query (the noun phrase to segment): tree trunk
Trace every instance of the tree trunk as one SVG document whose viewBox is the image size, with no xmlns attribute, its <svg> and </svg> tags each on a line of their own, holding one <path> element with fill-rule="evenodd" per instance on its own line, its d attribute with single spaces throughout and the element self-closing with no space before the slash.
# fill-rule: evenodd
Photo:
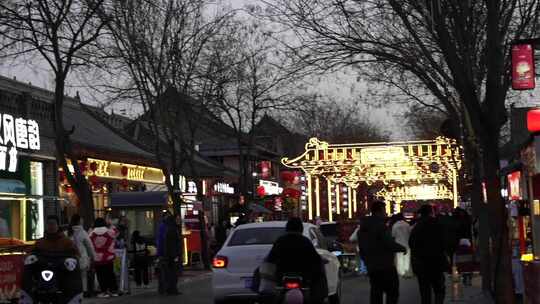
<svg viewBox="0 0 540 304">
<path fill-rule="evenodd" d="M 58 161 L 65 173 L 69 183 L 73 188 L 79 200 L 79 212 L 82 218 L 86 228 L 94 224 L 94 209 L 92 193 L 89 184 L 78 165 L 77 158 L 73 152 L 70 137 L 70 133 L 66 132 L 63 122 L 63 108 L 65 85 L 65 77 L 59 73 L 56 76 L 54 112 L 55 142 Z M 67 163 L 68 157 L 70 159 L 74 170 L 72 174 Z"/>
<path fill-rule="evenodd" d="M 498 174 L 499 166 L 499 160 L 497 140 L 486 140 L 483 146 L 485 179 L 487 191 L 489 214 L 491 220 L 492 244 L 492 248 L 491 257 L 494 259 L 492 265 L 494 270 L 493 275 L 494 283 L 495 299 L 497 304 L 513 304 L 515 300 L 514 296 L 511 261 L 511 250 L 509 240 L 509 230 L 507 218 L 507 211 L 504 200 L 501 195 L 501 187 Z"/>
<path fill-rule="evenodd" d="M 477 218 L 479 230 L 478 231 L 478 242 L 477 246 L 480 265 L 480 272 L 482 279 L 482 289 L 484 293 L 493 293 L 491 266 L 491 258 L 489 244 L 490 235 L 488 205 L 484 203 L 482 191 L 482 184 L 479 171 L 472 174 L 479 176 L 477 177 L 473 177 L 473 187 L 471 197 L 471 201 L 474 213 Z"/>
</svg>

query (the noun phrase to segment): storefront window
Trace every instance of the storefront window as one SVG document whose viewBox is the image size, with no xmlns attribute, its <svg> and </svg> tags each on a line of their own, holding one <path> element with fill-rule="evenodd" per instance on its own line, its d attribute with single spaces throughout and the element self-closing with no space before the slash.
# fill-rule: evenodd
<svg viewBox="0 0 540 304">
<path fill-rule="evenodd" d="M 0 237 L 5 238 L 14 238 L 21 239 L 22 234 L 20 222 L 21 214 L 21 204 L 19 200 L 0 200 Z"/>
<path fill-rule="evenodd" d="M 122 212 L 127 218 L 130 226 L 129 228 L 131 233 L 136 230 L 140 231 L 141 235 L 147 237 L 154 237 L 154 212 L 151 210 L 135 210 L 126 210 Z"/>
<path fill-rule="evenodd" d="M 30 180 L 31 194 L 40 198 L 31 201 L 30 206 L 29 212 L 30 228 L 31 233 L 30 235 L 31 239 L 38 239 L 43 237 L 44 229 L 44 210 L 43 201 L 42 197 L 44 193 L 44 182 L 43 163 L 39 162 L 30 162 Z"/>
</svg>

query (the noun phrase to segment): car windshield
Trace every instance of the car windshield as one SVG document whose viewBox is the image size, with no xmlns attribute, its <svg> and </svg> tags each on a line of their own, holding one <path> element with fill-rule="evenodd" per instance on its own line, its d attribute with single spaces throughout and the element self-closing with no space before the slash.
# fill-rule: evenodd
<svg viewBox="0 0 540 304">
<path fill-rule="evenodd" d="M 257 228 L 241 229 L 234 232 L 227 246 L 234 246 L 257 245 L 263 245 L 272 244 L 281 236 L 285 233 L 285 227 L 268 227 L 264 228 Z"/>
</svg>

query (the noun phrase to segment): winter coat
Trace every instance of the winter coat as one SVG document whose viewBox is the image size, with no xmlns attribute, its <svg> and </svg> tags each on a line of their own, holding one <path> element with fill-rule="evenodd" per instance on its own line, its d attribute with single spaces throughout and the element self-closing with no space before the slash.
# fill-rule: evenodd
<svg viewBox="0 0 540 304">
<path fill-rule="evenodd" d="M 168 219 L 166 223 L 165 231 L 162 249 L 162 256 L 169 259 L 174 259 L 181 256 L 181 238 L 179 233 L 179 229 L 173 218 L 173 219 Z"/>
<path fill-rule="evenodd" d="M 157 256 L 164 256 L 163 247 L 164 249 L 165 236 L 167 228 L 167 224 L 163 220 L 159 225 L 158 232 L 156 240 L 157 254 Z"/>
<path fill-rule="evenodd" d="M 79 261 L 81 269 L 85 270 L 90 267 L 90 262 L 94 260 L 96 255 L 95 252 L 94 247 L 87 232 L 86 232 L 82 226 L 78 225 L 72 227 L 73 233 L 70 238 L 74 243 L 76 245 L 80 255 Z"/>
<path fill-rule="evenodd" d="M 392 235 L 394 238 L 396 242 L 405 247 L 408 248 L 409 239 L 411 231 L 411 227 L 410 226 L 406 221 L 402 220 L 400 220 L 393 225 L 392 230 Z"/>
<path fill-rule="evenodd" d="M 470 240 L 462 239 L 456 251 L 455 262 L 459 273 L 470 273 L 475 271 L 476 265 L 474 257 L 474 252 Z"/>
<path fill-rule="evenodd" d="M 395 267 L 395 253 L 400 252 L 405 252 L 406 248 L 395 241 L 391 235 L 385 224 L 384 218 L 377 216 L 369 216 L 363 220 L 358 233 L 358 241 L 359 253 L 366 265 L 369 272 L 384 270 Z"/>
<path fill-rule="evenodd" d="M 37 254 L 55 253 L 59 253 L 64 254 L 67 256 L 79 256 L 79 251 L 73 241 L 66 237 L 63 232 L 59 232 L 54 234 L 50 234 L 46 233 L 45 237 L 36 241 L 35 246 L 33 252 Z"/>
<path fill-rule="evenodd" d="M 115 240 L 117 236 L 117 231 L 106 227 L 98 227 L 93 230 L 90 235 L 90 238 L 94 246 L 95 252 L 95 258 L 94 260 L 97 265 L 102 265 L 106 264 L 113 263 L 115 256 Z"/>
<path fill-rule="evenodd" d="M 411 251 L 411 259 L 413 271 L 416 274 L 430 272 L 445 272 L 449 271 L 449 262 L 445 250 L 444 240 L 441 236 L 443 235 L 443 229 L 442 227 L 435 218 L 430 217 L 428 218 L 420 219 L 417 224 L 413 227 L 409 240 L 409 244 Z"/>
</svg>

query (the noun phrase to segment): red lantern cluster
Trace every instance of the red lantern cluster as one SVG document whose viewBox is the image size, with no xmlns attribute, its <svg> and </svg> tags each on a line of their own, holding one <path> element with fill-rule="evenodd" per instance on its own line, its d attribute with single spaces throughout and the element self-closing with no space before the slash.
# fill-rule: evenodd
<svg viewBox="0 0 540 304">
<path fill-rule="evenodd" d="M 301 196 L 302 192 L 296 189 L 291 188 L 287 188 L 283 190 L 282 195 L 282 196 L 286 198 L 290 198 L 299 199 Z"/>
<path fill-rule="evenodd" d="M 259 197 L 260 196 L 262 197 L 266 195 L 266 191 L 264 186 L 261 185 L 257 187 L 256 191 Z"/>
</svg>

